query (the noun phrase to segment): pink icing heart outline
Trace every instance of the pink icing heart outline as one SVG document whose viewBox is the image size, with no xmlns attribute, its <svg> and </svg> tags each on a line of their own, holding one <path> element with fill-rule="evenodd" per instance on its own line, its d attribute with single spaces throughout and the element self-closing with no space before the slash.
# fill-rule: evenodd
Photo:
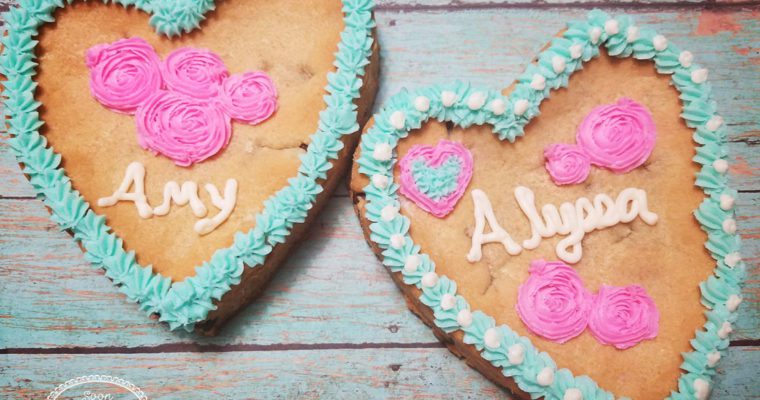
<svg viewBox="0 0 760 400">
<path fill-rule="evenodd" d="M 400 192 L 422 209 L 438 218 L 443 218 L 453 211 L 455 206 L 464 194 L 466 188 L 471 180 L 473 169 L 473 160 L 470 151 L 460 143 L 446 140 L 441 140 L 436 146 L 422 145 L 414 145 L 400 161 Z M 429 168 L 438 168 L 451 157 L 458 157 L 462 162 L 462 167 L 457 178 L 457 186 L 453 192 L 436 201 L 419 190 L 412 174 L 412 164 L 422 157 Z"/>
</svg>

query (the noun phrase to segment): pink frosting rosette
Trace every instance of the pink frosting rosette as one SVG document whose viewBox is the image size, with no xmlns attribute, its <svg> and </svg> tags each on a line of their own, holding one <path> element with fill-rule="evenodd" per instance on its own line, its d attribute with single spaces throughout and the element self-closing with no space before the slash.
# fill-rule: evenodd
<svg viewBox="0 0 760 400">
<path fill-rule="evenodd" d="M 225 110 L 233 119 L 250 124 L 257 124 L 269 118 L 277 109 L 277 92 L 271 79 L 265 72 L 257 71 L 233 75 L 225 79 L 222 85 L 220 101 Z"/>
<path fill-rule="evenodd" d="M 576 139 L 577 143 L 588 155 L 592 164 L 609 169 L 616 173 L 626 173 L 642 165 L 649 157 L 654 147 L 656 136 L 655 126 L 652 116 L 645 107 L 629 98 L 620 98 L 616 104 L 605 105 L 597 107 L 588 114 L 577 130 Z"/>
<path fill-rule="evenodd" d="M 150 44 L 139 38 L 120 39 L 112 44 L 102 44 L 91 47 L 86 53 L 85 62 L 90 71 L 90 89 L 93 97 L 110 110 L 127 114 L 134 114 L 139 106 L 149 97 L 164 86 L 161 74 L 161 61 Z"/>
<path fill-rule="evenodd" d="M 179 166 L 187 166 L 204 160 L 214 155 L 228 145 L 231 134 L 231 119 L 220 108 L 210 102 L 173 92 L 158 91 L 137 111 L 136 119 L 139 144 L 145 149 L 157 154 L 161 154 L 171 159 Z"/>
<path fill-rule="evenodd" d="M 530 276 L 519 288 L 518 293 L 517 310 L 518 314 L 529 330 L 537 335 L 556 342 L 563 343 L 581 334 L 587 326 L 593 300 L 592 296 L 585 288 L 577 272 L 567 264 L 557 261 L 536 260 L 532 262 L 529 270 Z"/>
<path fill-rule="evenodd" d="M 602 343 L 612 345 L 619 349 L 625 349 L 631 347 L 644 340 L 655 338 L 658 334 L 659 324 L 659 313 L 654 302 L 642 287 L 633 285 L 623 287 L 607 286 L 602 285 L 595 299 L 594 306 L 589 321 L 589 328 L 592 335 Z"/>
<path fill-rule="evenodd" d="M 580 183 L 586 180 L 589 174 L 591 166 L 589 157 L 583 149 L 576 145 L 560 144 L 553 144 L 546 147 L 544 151 L 544 155 L 546 160 L 545 167 L 554 183 L 558 185 L 567 185 Z"/>
<path fill-rule="evenodd" d="M 169 54 L 165 59 L 162 70 L 167 87 L 172 90 L 186 95 L 202 99 L 207 99 L 217 95 L 223 81 L 228 75 L 227 69 L 220 57 L 214 53 L 205 49 L 187 48 L 180 48 Z"/>
</svg>

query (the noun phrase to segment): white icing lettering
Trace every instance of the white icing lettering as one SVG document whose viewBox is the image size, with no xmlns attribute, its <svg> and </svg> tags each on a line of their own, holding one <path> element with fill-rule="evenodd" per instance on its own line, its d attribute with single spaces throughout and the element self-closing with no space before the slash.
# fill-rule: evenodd
<svg viewBox="0 0 760 400">
<path fill-rule="evenodd" d="M 482 257 L 482 253 L 481 249 L 483 244 L 496 242 L 502 243 L 508 253 L 512 255 L 517 255 L 523 250 L 498 223 L 495 216 L 490 201 L 482 190 L 476 189 L 471 192 L 474 204 L 475 228 L 472 237 L 472 245 L 467 257 L 468 261 L 473 262 L 479 261 Z M 491 232 L 485 233 L 485 225 L 486 221 L 491 226 Z"/>
<path fill-rule="evenodd" d="M 97 204 L 102 207 L 107 207 L 115 205 L 118 201 L 133 201 L 141 218 L 150 218 L 153 214 L 153 210 L 148 203 L 144 188 L 145 168 L 140 162 L 131 162 L 126 170 L 125 177 L 115 192 L 110 196 L 98 199 Z M 128 192 L 129 188 L 134 186 L 134 192 Z"/>
</svg>

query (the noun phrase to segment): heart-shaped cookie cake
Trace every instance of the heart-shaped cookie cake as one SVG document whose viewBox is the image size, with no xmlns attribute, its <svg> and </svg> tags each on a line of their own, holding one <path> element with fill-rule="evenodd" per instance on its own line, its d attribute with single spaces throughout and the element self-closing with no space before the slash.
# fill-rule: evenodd
<svg viewBox="0 0 760 400">
<path fill-rule="evenodd" d="M 171 326 L 213 334 L 233 313 L 257 295 L 314 218 L 346 170 L 362 124 L 368 119 L 377 85 L 378 48 L 373 38 L 373 5 L 371 0 L 277 1 L 225 1 L 135 0 L 97 3 L 56 0 L 26 0 L 3 15 L 6 28 L 0 62 L 5 110 L 11 145 L 26 176 L 61 228 L 70 232 L 89 260 L 102 269 L 126 297 Z"/>
<path fill-rule="evenodd" d="M 489 378 L 524 398 L 573 399 L 610 399 L 614 397 L 693 399 L 707 399 L 717 363 L 724 354 L 741 299 L 739 287 L 744 275 L 733 209 L 736 192 L 727 187 L 726 127 L 711 96 L 707 70 L 697 65 L 690 54 L 650 29 L 638 26 L 629 18 L 592 11 L 586 21 L 573 22 L 548 45 L 515 84 L 501 92 L 458 82 L 406 91 L 392 97 L 368 125 L 356 155 L 350 188 L 367 240 L 403 292 L 412 311 L 421 317 L 448 347 Z"/>
</svg>

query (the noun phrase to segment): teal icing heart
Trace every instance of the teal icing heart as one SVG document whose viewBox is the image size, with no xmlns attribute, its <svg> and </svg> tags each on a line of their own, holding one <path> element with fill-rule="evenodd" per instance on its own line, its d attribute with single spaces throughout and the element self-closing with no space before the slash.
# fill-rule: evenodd
<svg viewBox="0 0 760 400">
<path fill-rule="evenodd" d="M 422 160 L 415 161 L 412 166 L 412 173 L 415 183 L 420 190 L 434 200 L 438 200 L 452 193 L 457 188 L 457 179 L 463 163 L 456 157 L 449 157 L 443 164 L 437 167 L 430 166 Z"/>
</svg>

